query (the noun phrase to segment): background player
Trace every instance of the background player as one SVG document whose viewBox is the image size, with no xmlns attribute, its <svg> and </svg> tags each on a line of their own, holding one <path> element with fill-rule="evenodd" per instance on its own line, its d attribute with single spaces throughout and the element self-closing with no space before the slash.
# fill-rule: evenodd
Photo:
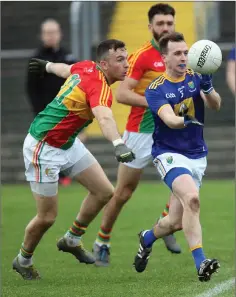
<svg viewBox="0 0 236 297">
<path fill-rule="evenodd" d="M 235 51 L 236 51 L 235 47 L 233 48 L 232 48 L 228 56 L 226 67 L 226 81 L 233 95 L 235 96 L 236 83 L 235 80 L 235 72 L 236 68 L 235 66 L 236 62 L 235 58 L 236 56 Z"/>
<path fill-rule="evenodd" d="M 151 155 L 152 137 L 154 126 L 153 118 L 151 113 L 147 106 L 147 102 L 144 96 L 144 91 L 151 81 L 163 73 L 165 68 L 161 55 L 159 51 L 158 42 L 161 35 L 170 32 L 174 31 L 174 22 L 175 12 L 174 8 L 167 4 L 156 4 L 150 8 L 148 14 L 149 24 L 148 26 L 153 36 L 152 40 L 143 46 L 129 57 L 130 68 L 126 80 L 122 82 L 118 88 L 116 98 L 118 102 L 132 106 L 124 134 L 123 138 L 128 147 L 132 148 L 135 153 L 136 159 L 132 162 L 128 164 L 120 164 L 118 171 L 117 183 L 114 195 L 105 208 L 102 219 L 100 229 L 93 247 L 94 254 L 96 258 L 96 265 L 101 266 L 109 266 L 110 240 L 112 228 L 124 204 L 128 201 L 138 185 L 143 169 L 150 163 L 152 159 Z M 177 245 L 174 237 L 170 235 L 163 238 L 168 249 L 176 254 L 181 252 L 179 245 Z M 163 216 L 167 215 L 169 204 L 163 212 Z"/>
<path fill-rule="evenodd" d="M 112 95 L 110 85 L 119 80 L 124 80 L 128 69 L 127 52 L 122 41 L 112 39 L 102 42 L 97 49 L 97 64 L 92 61 L 83 61 L 70 66 L 60 63 L 53 63 L 33 58 L 29 66 L 29 71 L 37 73 L 39 77 L 44 74 L 45 70 L 49 73 L 53 73 L 64 78 L 68 78 L 56 97 L 44 110 L 37 115 L 30 127 L 29 132 L 25 140 L 23 150 L 26 172 L 26 177 L 30 184 L 32 192 L 36 201 L 37 213 L 27 226 L 25 230 L 25 237 L 20 252 L 13 262 L 13 267 L 25 280 L 39 279 L 40 275 L 33 265 L 32 256 L 42 237 L 55 221 L 58 209 L 58 180 L 60 171 L 64 171 L 67 175 L 81 183 L 89 192 L 82 204 L 80 211 L 70 229 L 57 243 L 58 249 L 72 254 L 81 262 L 92 264 L 95 260 L 91 254 L 85 251 L 81 244 L 81 237 L 85 232 L 88 225 L 113 195 L 113 187 L 98 162 L 77 137 L 77 135 L 83 128 L 91 123 L 95 116 L 105 137 L 114 144 L 116 159 L 121 162 L 128 162 L 134 159 L 133 153 L 122 141 L 110 108 L 112 103 Z"/>
<path fill-rule="evenodd" d="M 147 230 L 140 233 L 140 241 L 139 250 L 135 258 L 134 264 L 137 272 L 141 272 L 145 270 L 152 248 L 152 244 L 159 238 L 183 228 L 185 236 L 193 256 L 198 275 L 199 281 L 208 281 L 213 273 L 219 268 L 219 262 L 215 259 L 211 260 L 206 258 L 202 246 L 202 234 L 199 216 L 200 212 L 199 191 L 203 175 L 207 165 L 206 157 L 208 150 L 203 137 L 204 109 L 204 103 L 213 110 L 220 110 L 221 99 L 218 93 L 213 89 L 211 75 L 201 75 L 196 73 L 190 69 L 186 69 L 188 49 L 182 34 L 178 33 L 172 33 L 166 35 L 160 40 L 159 44 L 166 67 L 166 72 L 151 83 L 145 94 L 149 106 L 154 116 L 155 128 L 153 136 L 154 142 L 153 141 L 152 154 L 154 163 L 160 174 L 163 180 L 173 193 L 170 204 L 169 214 L 165 217 L 159 220 L 152 230 Z"/>
</svg>

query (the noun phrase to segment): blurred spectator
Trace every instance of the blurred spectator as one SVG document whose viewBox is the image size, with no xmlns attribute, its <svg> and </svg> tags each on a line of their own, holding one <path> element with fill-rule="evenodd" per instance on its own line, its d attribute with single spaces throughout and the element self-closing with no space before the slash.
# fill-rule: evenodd
<svg viewBox="0 0 236 297">
<path fill-rule="evenodd" d="M 41 25 L 41 30 L 40 35 L 41 45 L 36 51 L 33 57 L 54 62 L 59 62 L 68 64 L 72 64 L 76 62 L 71 55 L 66 49 L 61 46 L 62 34 L 60 24 L 56 20 L 52 19 L 46 19 Z M 28 74 L 27 79 L 27 92 L 28 96 L 33 112 L 35 116 L 45 108 L 55 97 L 63 84 L 65 80 L 56 76 L 52 74 L 45 73 L 44 77 L 40 79 L 31 74 Z M 71 180 L 67 177 L 60 173 L 60 177 L 59 182 L 65 186 L 70 184 Z"/>
<path fill-rule="evenodd" d="M 235 83 L 236 85 L 235 78 L 235 70 L 236 72 L 235 63 L 235 46 L 230 52 L 228 58 L 226 68 L 226 80 L 228 85 L 234 96 L 235 96 Z"/>
</svg>

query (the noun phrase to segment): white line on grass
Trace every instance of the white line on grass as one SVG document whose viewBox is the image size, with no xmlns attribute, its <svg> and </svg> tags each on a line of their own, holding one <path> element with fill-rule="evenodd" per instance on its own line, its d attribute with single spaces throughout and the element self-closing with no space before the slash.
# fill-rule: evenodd
<svg viewBox="0 0 236 297">
<path fill-rule="evenodd" d="M 221 283 L 220 283 L 211 289 L 208 290 L 201 294 L 196 296 L 197 297 L 210 297 L 217 296 L 225 291 L 229 290 L 235 283 L 235 279 L 233 278 Z"/>
</svg>

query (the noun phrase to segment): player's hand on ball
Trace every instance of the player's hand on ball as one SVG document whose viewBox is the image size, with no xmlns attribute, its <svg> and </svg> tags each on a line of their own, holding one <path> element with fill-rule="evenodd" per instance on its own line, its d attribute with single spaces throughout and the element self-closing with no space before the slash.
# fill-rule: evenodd
<svg viewBox="0 0 236 297">
<path fill-rule="evenodd" d="M 131 149 L 130 149 L 124 144 L 120 144 L 116 146 L 115 147 L 115 155 L 118 162 L 122 162 L 122 163 L 126 162 L 130 162 L 134 160 L 135 158 L 135 156 Z"/>
<path fill-rule="evenodd" d="M 45 71 L 46 71 L 46 66 L 48 62 L 48 61 L 43 60 L 35 58 L 32 58 L 29 63 L 28 70 L 31 74 L 32 73 L 36 74 L 42 77 L 43 76 Z"/>
<path fill-rule="evenodd" d="M 208 94 L 212 92 L 213 88 L 212 81 L 212 74 L 202 74 L 201 76 L 200 87 L 204 94 Z"/>
<path fill-rule="evenodd" d="M 187 115 L 185 115 L 184 118 L 184 126 L 186 127 L 192 124 L 200 126 L 204 126 L 204 124 L 200 122 L 195 118 Z"/>
</svg>

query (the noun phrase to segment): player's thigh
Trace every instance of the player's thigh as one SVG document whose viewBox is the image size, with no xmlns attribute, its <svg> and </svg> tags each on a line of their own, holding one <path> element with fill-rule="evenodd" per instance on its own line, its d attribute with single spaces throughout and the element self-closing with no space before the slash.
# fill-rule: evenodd
<svg viewBox="0 0 236 297">
<path fill-rule="evenodd" d="M 202 184 L 202 180 L 205 173 L 205 171 L 207 167 L 207 158 L 205 157 L 197 159 L 191 159 L 192 166 L 193 178 L 197 187 L 200 188 Z"/>
<path fill-rule="evenodd" d="M 141 133 L 124 131 L 123 138 L 124 141 L 127 146 L 132 150 L 135 155 L 135 160 L 126 164 L 130 167 L 140 169 L 146 167 L 151 161 L 152 160 L 151 153 L 153 141 L 151 133 Z"/>
<path fill-rule="evenodd" d="M 180 201 L 184 208 L 186 206 L 191 202 L 189 201 L 195 201 L 199 199 L 199 190 L 192 176 L 188 174 L 183 174 L 178 176 L 174 179 L 174 180 L 172 184 L 172 189 L 173 193 Z"/>
<path fill-rule="evenodd" d="M 159 155 L 154 158 L 153 163 L 156 168 L 162 179 L 172 191 L 172 184 L 174 179 L 179 175 L 185 174 L 187 173 L 192 176 L 193 175 L 192 170 L 192 166 L 191 162 L 188 158 L 183 155 L 175 153 L 164 153 L 160 155 Z"/>
<path fill-rule="evenodd" d="M 93 154 L 87 154 L 74 166 L 73 171 L 73 175 L 74 179 L 81 183 L 84 187 L 88 189 L 88 191 L 96 195 L 108 196 L 113 195 L 114 189 L 113 185 L 111 183 L 107 177 L 104 171 L 100 165 L 97 161 L 92 155 Z M 82 168 L 83 170 L 80 169 Z"/>
<path fill-rule="evenodd" d="M 54 221 L 57 215 L 58 211 L 58 202 L 57 187 L 57 183 L 41 183 L 31 182 L 31 189 L 36 202 L 37 214 L 37 216 L 43 220 Z"/>
<path fill-rule="evenodd" d="M 28 134 L 25 140 L 23 148 L 23 153 L 25 165 L 25 173 L 27 181 L 31 182 L 42 183 L 56 183 L 59 178 L 59 174 L 61 167 L 65 165 L 68 161 L 66 155 L 66 151 L 53 147 L 49 145 L 45 142 L 36 140 L 29 134 Z"/>
<path fill-rule="evenodd" d="M 122 193 L 125 188 L 127 188 L 132 192 L 135 190 L 140 180 L 143 170 L 144 169 L 141 169 L 130 167 L 125 164 L 120 163 L 118 167 L 117 181 L 115 191 L 116 194 Z"/>
</svg>

